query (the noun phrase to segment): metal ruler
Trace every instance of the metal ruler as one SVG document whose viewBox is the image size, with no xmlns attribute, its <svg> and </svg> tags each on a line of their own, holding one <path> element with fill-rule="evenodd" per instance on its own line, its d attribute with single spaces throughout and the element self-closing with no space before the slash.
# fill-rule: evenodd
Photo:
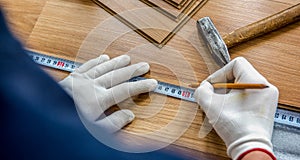
<svg viewBox="0 0 300 160">
<path fill-rule="evenodd" d="M 27 54 L 31 57 L 33 61 L 41 65 L 61 70 L 71 72 L 81 65 L 81 64 L 76 62 L 64 59 L 46 55 L 31 51 L 27 50 L 26 49 Z M 157 93 L 184 100 L 192 102 L 196 102 L 193 96 L 195 90 L 188 88 L 182 87 L 175 85 L 163 82 L 158 82 L 158 85 L 154 92 Z M 277 123 L 300 129 L 300 113 L 297 112 L 284 109 L 278 108 L 274 117 L 275 123 Z M 137 81 L 145 79 L 146 78 L 140 77 L 135 77 L 129 80 L 130 81 Z"/>
</svg>

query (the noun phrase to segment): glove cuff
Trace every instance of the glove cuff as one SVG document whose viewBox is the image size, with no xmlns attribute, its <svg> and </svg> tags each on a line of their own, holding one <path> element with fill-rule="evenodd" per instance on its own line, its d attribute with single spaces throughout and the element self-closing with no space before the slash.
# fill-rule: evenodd
<svg viewBox="0 0 300 160">
<path fill-rule="evenodd" d="M 227 154 L 234 160 L 239 160 L 248 153 L 252 151 L 259 150 L 264 152 L 271 156 L 274 159 L 276 159 L 272 150 L 272 143 L 268 139 L 260 137 L 252 138 L 254 137 L 248 138 L 250 137 L 243 137 L 229 145 L 227 150 Z"/>
<path fill-rule="evenodd" d="M 276 160 L 276 158 L 274 154 L 265 149 L 259 148 L 254 148 L 252 149 L 247 151 L 241 154 L 237 159 L 238 160 L 243 160 L 241 159 L 249 153 L 254 151 L 258 151 L 263 152 L 267 154 L 274 160 Z"/>
</svg>

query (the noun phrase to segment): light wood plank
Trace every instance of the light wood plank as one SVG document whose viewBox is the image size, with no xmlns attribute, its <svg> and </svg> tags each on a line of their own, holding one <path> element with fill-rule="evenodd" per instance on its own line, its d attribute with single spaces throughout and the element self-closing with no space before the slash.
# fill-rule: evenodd
<svg viewBox="0 0 300 160">
<path fill-rule="evenodd" d="M 182 8 L 187 2 L 187 0 L 162 0 L 168 3 L 174 7 L 176 7 L 178 9 Z"/>
<path fill-rule="evenodd" d="M 143 3 L 139 1 L 130 0 L 118 1 L 112 0 L 114 1 L 108 0 L 94 0 L 97 4 L 103 8 L 108 12 L 113 15 L 118 19 L 135 31 L 148 40 L 159 47 L 161 47 L 167 43 L 174 35 L 186 22 L 194 13 L 196 13 L 206 1 L 202 0 L 203 1 L 197 1 L 190 13 L 186 15 L 179 21 L 175 22 L 168 18 L 163 16 L 158 12 L 152 8 Z"/>
<path fill-rule="evenodd" d="M 186 6 L 180 9 L 176 9 L 171 6 L 165 2 L 160 0 L 139 0 L 145 3 L 156 10 L 168 17 L 177 22 L 183 18 L 184 16 L 189 14 L 190 11 L 191 13 L 193 9 L 197 0 L 188 0 L 187 5 Z"/>
<path fill-rule="evenodd" d="M 2 8 L 6 14 L 8 23 L 10 27 L 13 31 L 16 36 L 24 42 L 27 40 L 37 20 L 37 19 L 41 12 L 45 4 L 46 0 L 29 0 L 15 1 L 17 0 L 10 1 L 4 0 L 0 0 L 0 4 Z"/>
</svg>

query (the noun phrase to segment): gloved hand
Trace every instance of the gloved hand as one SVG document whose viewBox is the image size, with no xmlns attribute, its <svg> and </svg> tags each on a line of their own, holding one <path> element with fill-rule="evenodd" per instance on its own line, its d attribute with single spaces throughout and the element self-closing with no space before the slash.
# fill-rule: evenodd
<svg viewBox="0 0 300 160">
<path fill-rule="evenodd" d="M 279 93 L 276 87 L 271 84 L 260 74 L 252 66 L 246 59 L 240 57 L 233 60 L 228 64 L 214 73 L 201 83 L 201 85 L 197 88 L 194 97 L 203 110 L 216 131 L 226 144 L 227 148 L 227 154 L 234 159 L 240 159 L 248 153 L 252 151 L 261 151 L 267 153 L 274 159 L 275 159 L 272 149 L 271 137 L 273 131 L 274 117 L 278 101 L 278 95 Z M 234 80 L 235 83 L 263 83 L 270 87 L 263 89 L 245 89 L 241 90 L 233 89 L 227 93 L 223 94 L 216 93 L 212 85 L 214 83 L 225 83 Z"/>
<path fill-rule="evenodd" d="M 126 55 L 123 55 L 110 60 L 107 55 L 102 55 L 99 57 L 88 61 L 78 68 L 67 77 L 59 83 L 74 99 L 78 112 L 83 121 L 88 122 L 93 126 L 95 130 L 102 130 L 107 133 L 112 133 L 117 131 L 134 119 L 134 114 L 129 110 L 125 110 L 125 109 L 117 111 L 102 119 L 99 119 L 100 115 L 111 106 L 119 103 L 132 96 L 151 91 L 155 89 L 157 85 L 157 80 L 150 79 L 134 82 L 125 82 L 133 77 L 142 75 L 149 71 L 149 64 L 142 62 L 128 66 L 130 63 L 130 57 Z"/>
</svg>

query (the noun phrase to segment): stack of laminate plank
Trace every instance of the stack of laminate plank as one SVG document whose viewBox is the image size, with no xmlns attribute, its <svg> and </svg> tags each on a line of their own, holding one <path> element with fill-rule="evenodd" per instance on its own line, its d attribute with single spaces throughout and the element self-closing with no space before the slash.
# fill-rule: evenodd
<svg viewBox="0 0 300 160">
<path fill-rule="evenodd" d="M 163 47 L 174 35 L 203 5 L 207 0 L 138 0 L 124 0 L 120 1 L 116 0 L 94 0 L 97 4 L 103 8 L 108 12 L 113 15 L 128 26 L 134 30 L 149 41 L 159 47 Z"/>
</svg>

